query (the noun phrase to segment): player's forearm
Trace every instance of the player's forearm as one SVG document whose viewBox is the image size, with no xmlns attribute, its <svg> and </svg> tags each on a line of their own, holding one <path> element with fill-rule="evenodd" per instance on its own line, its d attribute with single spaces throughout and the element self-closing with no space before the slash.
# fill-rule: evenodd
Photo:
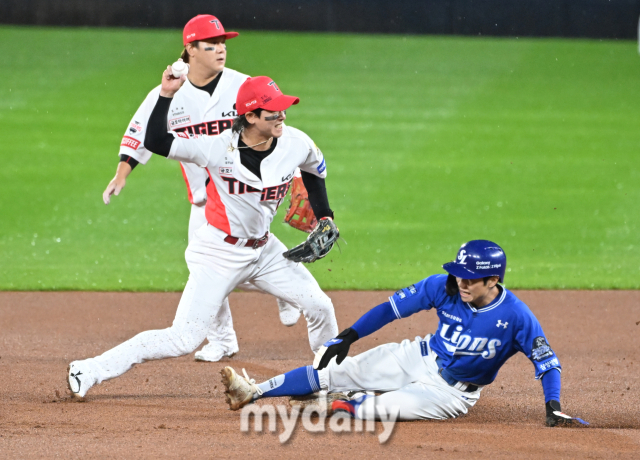
<svg viewBox="0 0 640 460">
<path fill-rule="evenodd" d="M 169 155 L 174 138 L 167 130 L 167 117 L 172 99 L 167 97 L 159 96 L 158 100 L 150 116 L 144 142 L 145 148 L 154 153 L 166 157 Z"/>
<path fill-rule="evenodd" d="M 552 400 L 560 401 L 561 381 L 561 374 L 559 370 L 554 368 L 546 372 L 541 378 L 546 403 Z"/>
<path fill-rule="evenodd" d="M 369 335 L 380 329 L 387 324 L 397 319 L 390 302 L 386 302 L 373 308 L 363 315 L 351 328 L 357 332 L 359 338 Z"/>
<path fill-rule="evenodd" d="M 118 165 L 117 167 L 116 174 L 114 178 L 116 180 L 125 180 L 131 172 L 133 168 L 132 167 L 131 165 L 125 162 L 121 161 Z"/>
<path fill-rule="evenodd" d="M 324 217 L 334 217 L 333 211 L 330 208 L 324 179 L 309 173 L 302 171 L 301 175 L 304 185 L 307 190 L 310 204 L 316 218 L 316 219 L 320 219 Z"/>
</svg>

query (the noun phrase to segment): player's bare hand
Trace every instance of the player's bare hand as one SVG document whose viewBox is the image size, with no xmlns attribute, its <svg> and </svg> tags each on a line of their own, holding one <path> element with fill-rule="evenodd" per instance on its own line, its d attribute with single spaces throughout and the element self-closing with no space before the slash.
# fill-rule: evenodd
<svg viewBox="0 0 640 460">
<path fill-rule="evenodd" d="M 103 193 L 103 201 L 107 206 L 110 202 L 110 196 L 115 194 L 117 197 L 126 184 L 126 178 L 116 176 L 111 180 Z"/>
<path fill-rule="evenodd" d="M 187 79 L 187 75 L 182 75 L 178 78 L 174 77 L 171 66 L 167 66 L 167 69 L 163 73 L 161 86 L 160 95 L 164 97 L 173 97 L 175 94 L 181 87 Z"/>
</svg>

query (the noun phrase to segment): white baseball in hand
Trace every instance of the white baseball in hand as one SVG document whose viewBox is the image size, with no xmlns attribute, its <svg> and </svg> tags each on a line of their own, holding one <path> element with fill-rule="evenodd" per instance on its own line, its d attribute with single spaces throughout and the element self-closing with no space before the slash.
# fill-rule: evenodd
<svg viewBox="0 0 640 460">
<path fill-rule="evenodd" d="M 189 66 L 181 59 L 179 59 L 179 60 L 172 64 L 171 69 L 172 69 L 172 73 L 175 78 L 179 78 L 183 75 L 187 75 L 189 71 Z"/>
</svg>

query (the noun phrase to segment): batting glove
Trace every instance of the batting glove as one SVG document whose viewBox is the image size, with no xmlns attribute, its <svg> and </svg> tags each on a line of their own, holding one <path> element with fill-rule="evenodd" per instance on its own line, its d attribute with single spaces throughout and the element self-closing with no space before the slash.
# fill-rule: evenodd
<svg viewBox="0 0 640 460">
<path fill-rule="evenodd" d="M 347 357 L 349 350 L 351 344 L 359 339 L 359 337 L 356 331 L 350 328 L 348 328 L 340 333 L 337 337 L 328 341 L 320 348 L 316 354 L 313 365 L 314 369 L 319 370 L 326 368 L 333 357 L 337 357 L 335 362 L 339 365 Z"/>
<path fill-rule="evenodd" d="M 547 426 L 551 427 L 569 425 L 575 420 L 584 425 L 589 425 L 589 423 L 579 418 L 572 417 L 566 414 L 561 411 L 561 407 L 559 401 L 551 400 L 546 403 L 546 422 Z"/>
</svg>

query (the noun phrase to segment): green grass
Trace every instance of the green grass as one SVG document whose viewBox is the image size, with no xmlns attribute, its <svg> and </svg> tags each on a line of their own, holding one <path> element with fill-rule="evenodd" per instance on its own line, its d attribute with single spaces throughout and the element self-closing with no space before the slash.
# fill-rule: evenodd
<svg viewBox="0 0 640 460">
<path fill-rule="evenodd" d="M 459 245 L 468 239 L 489 238 L 504 246 L 508 257 L 507 285 L 511 288 L 639 288 L 640 150 L 640 60 L 634 42 L 572 40 L 343 35 L 246 32 L 229 43 L 228 66 L 252 75 L 271 75 L 286 93 L 301 96 L 301 104 L 288 112 L 288 123 L 307 132 L 327 156 L 329 197 L 346 244 L 310 268 L 324 289 L 395 289 L 442 270 L 439 265 L 453 258 Z M 0 177 L 0 289 L 182 290 L 188 274 L 184 260 L 189 207 L 178 164 L 157 157 L 134 171 L 125 190 L 106 207 L 100 195 L 115 172 L 119 142 L 131 116 L 148 91 L 159 83 L 162 69 L 177 58 L 181 50 L 181 31 L 0 27 L 0 51 L 7 64 L 0 87 L 1 160 Z M 281 224 L 283 208 L 271 228 L 289 247 L 303 240 L 304 235 Z"/>
</svg>

